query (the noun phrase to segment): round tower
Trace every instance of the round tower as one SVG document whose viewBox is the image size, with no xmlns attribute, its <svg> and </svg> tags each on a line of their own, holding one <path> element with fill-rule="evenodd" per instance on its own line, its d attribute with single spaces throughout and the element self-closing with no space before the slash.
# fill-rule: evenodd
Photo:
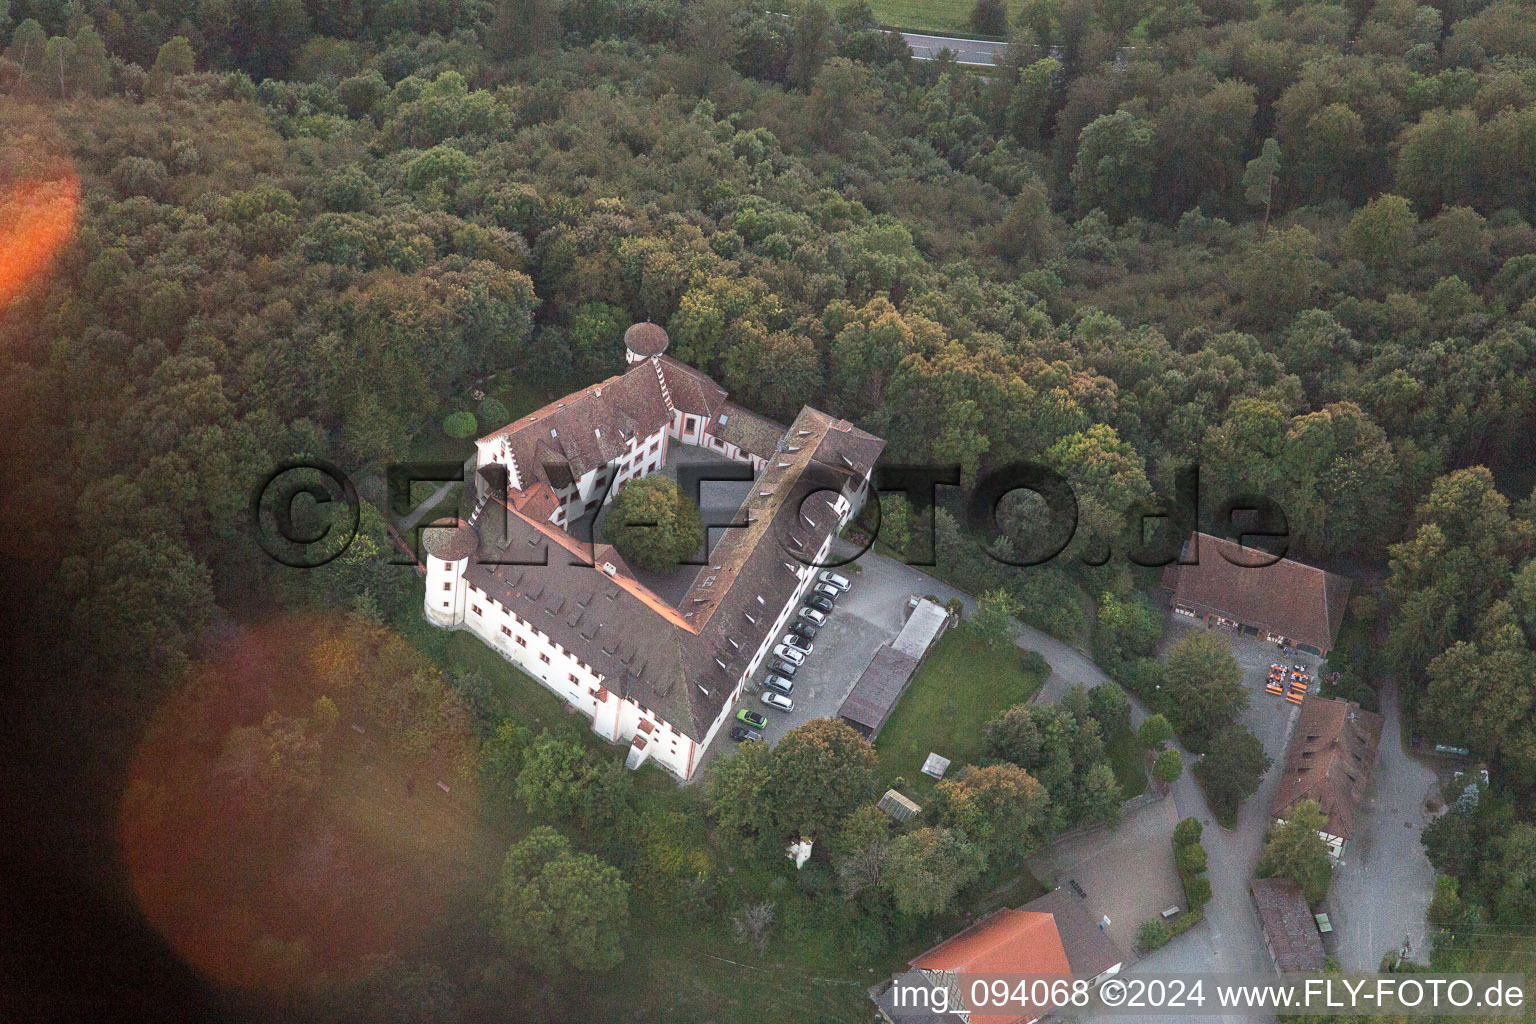
<svg viewBox="0 0 1536 1024">
<path fill-rule="evenodd" d="M 624 336 L 627 364 L 633 364 L 664 353 L 668 346 L 669 340 L 666 331 L 654 322 L 637 322 L 627 329 Z"/>
<path fill-rule="evenodd" d="M 426 574 L 424 609 L 429 622 L 442 627 L 450 627 L 463 623 L 465 599 L 464 573 L 470 558 L 478 549 L 478 531 L 472 526 L 452 520 L 440 520 L 422 530 L 422 545 L 424 550 Z"/>
</svg>

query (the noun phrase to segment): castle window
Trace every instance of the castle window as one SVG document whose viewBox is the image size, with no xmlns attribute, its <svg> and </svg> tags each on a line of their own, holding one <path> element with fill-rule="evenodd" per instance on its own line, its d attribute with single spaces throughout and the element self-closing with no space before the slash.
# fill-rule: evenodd
<svg viewBox="0 0 1536 1024">
<path fill-rule="evenodd" d="M 570 673 L 568 676 L 568 680 L 573 684 L 579 683 L 578 677 L 574 673 Z"/>
<path fill-rule="evenodd" d="M 444 582 L 443 587 L 443 591 L 449 591 L 453 588 L 451 582 Z"/>
<path fill-rule="evenodd" d="M 550 659 L 547 654 L 541 653 L 539 656 L 540 661 L 546 664 L 550 663 Z"/>
<path fill-rule="evenodd" d="M 471 605 L 471 611 L 475 614 L 479 615 L 482 614 L 480 606 L 475 605 Z"/>
<path fill-rule="evenodd" d="M 526 639 L 520 636 L 515 638 L 518 645 L 522 647 L 527 647 Z"/>
<path fill-rule="evenodd" d="M 511 629 L 503 624 L 500 628 L 502 633 L 505 635 L 510 636 L 512 635 Z"/>
</svg>

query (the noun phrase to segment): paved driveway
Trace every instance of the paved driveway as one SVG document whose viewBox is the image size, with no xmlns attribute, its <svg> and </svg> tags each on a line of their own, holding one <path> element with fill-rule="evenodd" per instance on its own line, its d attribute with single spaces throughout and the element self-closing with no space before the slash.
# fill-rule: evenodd
<svg viewBox="0 0 1536 1024">
<path fill-rule="evenodd" d="M 1140 924 L 1171 906 L 1185 907 L 1184 893 L 1173 859 L 1171 836 L 1178 819 L 1172 799 L 1141 798 L 1113 831 L 1099 829 L 1067 836 L 1029 859 L 1030 872 L 1046 885 L 1065 886 L 1075 880 L 1084 892 L 1087 909 L 1095 919 L 1106 915 L 1112 920 L 1108 931 L 1122 950 L 1130 951 Z"/>
<path fill-rule="evenodd" d="M 1434 890 L 1434 872 L 1420 843 L 1420 830 L 1435 816 L 1426 809 L 1427 801 L 1437 796 L 1436 775 L 1430 767 L 1403 751 L 1395 682 L 1387 680 L 1379 691 L 1385 724 L 1363 815 L 1334 874 L 1327 903 L 1335 930 L 1330 946 L 1345 971 L 1376 970 L 1383 954 L 1400 946 L 1405 936 L 1410 940 L 1413 959 L 1427 963 L 1429 949 L 1425 915 Z"/>
</svg>

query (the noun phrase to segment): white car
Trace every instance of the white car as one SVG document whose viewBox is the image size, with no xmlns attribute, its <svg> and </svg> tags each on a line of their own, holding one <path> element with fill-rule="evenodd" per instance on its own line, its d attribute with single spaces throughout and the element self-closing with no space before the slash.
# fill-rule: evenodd
<svg viewBox="0 0 1536 1024">
<path fill-rule="evenodd" d="M 834 588 L 840 592 L 845 592 L 850 589 L 851 585 L 850 581 L 845 577 L 830 570 L 825 570 L 819 574 L 820 582 Z"/>
<path fill-rule="evenodd" d="M 824 626 L 826 622 L 826 618 L 825 614 L 815 609 L 807 607 L 802 607 L 798 613 L 800 617 L 819 627 Z"/>
<path fill-rule="evenodd" d="M 777 657 L 785 661 L 797 666 L 803 665 L 806 657 L 804 653 L 794 648 L 784 644 L 780 644 L 774 648 L 773 654 Z"/>
<path fill-rule="evenodd" d="M 786 633 L 782 639 L 782 643 L 801 651 L 806 654 L 812 653 L 814 648 L 812 641 L 793 633 Z"/>
<path fill-rule="evenodd" d="M 767 706 L 787 713 L 793 709 L 793 702 L 790 698 L 771 690 L 766 690 L 760 694 L 760 702 Z"/>
</svg>

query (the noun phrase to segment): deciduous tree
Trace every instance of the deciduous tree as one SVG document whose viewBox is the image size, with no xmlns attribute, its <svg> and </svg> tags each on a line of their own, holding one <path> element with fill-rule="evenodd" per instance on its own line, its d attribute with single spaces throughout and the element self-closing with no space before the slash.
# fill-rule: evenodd
<svg viewBox="0 0 1536 1024">
<path fill-rule="evenodd" d="M 629 914 L 628 899 L 629 885 L 616 869 L 591 855 L 574 851 L 564 836 L 542 825 L 510 849 L 491 897 L 492 930 L 517 961 L 554 975 L 569 971 L 606 972 L 623 959 L 622 941 Z"/>
</svg>

